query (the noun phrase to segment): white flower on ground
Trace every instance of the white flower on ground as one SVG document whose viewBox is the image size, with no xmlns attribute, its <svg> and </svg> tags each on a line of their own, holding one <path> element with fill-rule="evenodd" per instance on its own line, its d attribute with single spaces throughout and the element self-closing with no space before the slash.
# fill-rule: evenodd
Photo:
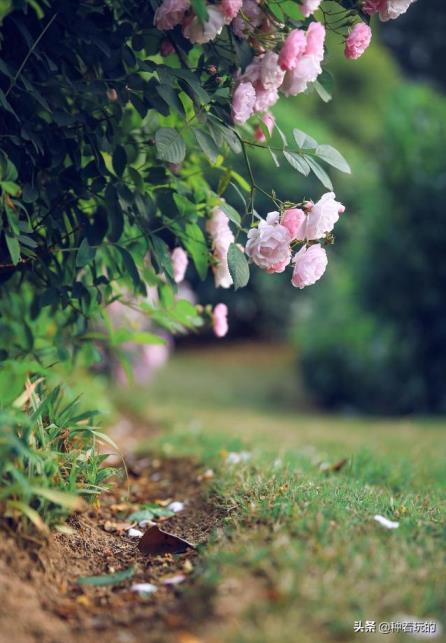
<svg viewBox="0 0 446 643">
<path fill-rule="evenodd" d="M 175 513 L 182 512 L 185 506 L 183 502 L 179 501 L 174 501 L 167 505 L 167 509 Z"/>
</svg>

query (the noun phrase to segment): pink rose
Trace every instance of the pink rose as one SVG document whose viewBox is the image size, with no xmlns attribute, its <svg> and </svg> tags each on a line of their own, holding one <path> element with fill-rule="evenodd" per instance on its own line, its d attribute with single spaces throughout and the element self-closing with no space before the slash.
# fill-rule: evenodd
<svg viewBox="0 0 446 643">
<path fill-rule="evenodd" d="M 219 35 L 225 25 L 226 19 L 222 10 L 219 6 L 213 5 L 207 5 L 208 17 L 208 21 L 202 24 L 196 16 L 190 21 L 186 21 L 183 25 L 183 35 L 193 43 L 204 44 L 213 40 Z"/>
<path fill-rule="evenodd" d="M 266 112 L 261 119 L 268 131 L 270 136 L 271 136 L 273 130 L 275 125 L 275 119 L 272 113 Z M 257 125 L 254 132 L 254 135 L 257 141 L 262 142 L 266 141 L 265 135 L 261 127 Z"/>
<path fill-rule="evenodd" d="M 243 0 L 222 0 L 221 5 L 222 11 L 226 18 L 230 18 L 231 20 L 237 16 L 241 8 L 242 8 Z"/>
<path fill-rule="evenodd" d="M 318 281 L 323 275 L 326 269 L 328 261 L 325 249 L 322 248 L 320 244 L 316 244 L 309 247 L 303 246 L 296 254 L 293 259 L 294 267 L 292 278 L 292 285 L 302 290 L 306 286 L 312 285 Z"/>
<path fill-rule="evenodd" d="M 228 309 L 226 305 L 222 303 L 218 303 L 215 307 L 212 313 L 212 322 L 214 333 L 218 338 L 224 337 L 227 333 L 229 328 L 227 319 L 228 313 Z"/>
<path fill-rule="evenodd" d="M 304 238 L 308 240 L 316 240 L 321 238 L 326 234 L 332 231 L 335 224 L 339 220 L 339 215 L 345 211 L 345 207 L 339 202 L 335 201 L 335 195 L 332 191 L 323 195 L 319 201 L 310 208 L 306 218 L 304 229 Z"/>
<path fill-rule="evenodd" d="M 304 0 L 301 9 L 302 12 L 305 17 L 308 17 L 316 11 L 319 7 L 321 3 L 321 0 Z"/>
<path fill-rule="evenodd" d="M 190 6 L 189 0 L 163 0 L 162 4 L 156 9 L 154 17 L 154 25 L 161 30 L 169 30 L 180 24 L 183 19 L 184 15 Z"/>
<path fill-rule="evenodd" d="M 256 102 L 256 92 L 251 82 L 240 82 L 233 93 L 232 102 L 232 107 L 231 105 L 233 121 L 237 124 L 244 124 L 250 117 L 253 114 Z"/>
<path fill-rule="evenodd" d="M 296 208 L 291 209 L 285 210 L 282 220 L 282 225 L 286 227 L 288 230 L 292 240 L 305 240 L 305 231 L 306 216 L 303 210 Z"/>
<path fill-rule="evenodd" d="M 278 89 L 274 88 L 268 89 L 264 88 L 261 82 L 257 82 L 255 86 L 255 91 L 256 99 L 254 109 L 257 112 L 262 112 L 266 111 L 275 105 L 279 97 Z"/>
<path fill-rule="evenodd" d="M 298 60 L 304 53 L 307 45 L 306 40 L 305 31 L 298 29 L 293 29 L 288 35 L 283 45 L 279 55 L 279 63 L 282 70 L 290 70 L 294 69 Z"/>
<path fill-rule="evenodd" d="M 305 55 L 313 55 L 317 57 L 320 62 L 322 62 L 324 55 L 324 45 L 326 32 L 325 27 L 321 23 L 317 22 L 312 22 L 309 26 L 306 33 L 306 41 L 307 43 L 305 51 Z"/>
<path fill-rule="evenodd" d="M 387 21 L 391 19 L 395 19 L 406 12 L 409 7 L 415 0 L 366 0 L 362 10 L 369 15 L 379 12 L 380 21 Z"/>
<path fill-rule="evenodd" d="M 356 23 L 347 38 L 345 44 L 345 54 L 346 58 L 355 60 L 361 56 L 368 47 L 371 41 L 372 32 L 369 26 L 362 22 L 360 23 Z"/>
<path fill-rule="evenodd" d="M 228 266 L 227 255 L 229 247 L 235 240 L 229 225 L 229 220 L 226 214 L 220 208 L 216 207 L 213 211 L 211 217 L 206 224 L 206 228 L 212 240 L 212 246 L 215 263 L 212 268 L 216 287 L 229 288 L 233 283 Z"/>
<path fill-rule="evenodd" d="M 291 251 L 290 247 L 291 237 L 287 228 L 279 222 L 279 212 L 272 212 L 267 215 L 266 221 L 262 220 L 257 228 L 250 229 L 248 233 L 248 240 L 246 246 L 246 253 L 251 260 L 258 266 L 268 272 L 283 272 L 290 261 L 291 255 Z"/>
<path fill-rule="evenodd" d="M 171 254 L 171 259 L 173 268 L 174 276 L 174 281 L 177 283 L 181 283 L 184 279 L 184 278 L 188 264 L 188 258 L 187 254 L 184 249 L 180 247 L 176 247 Z"/>
<path fill-rule="evenodd" d="M 324 50 L 325 30 L 324 26 L 317 22 L 312 22 L 309 26 L 306 35 L 306 44 L 304 52 L 299 54 L 292 64 L 294 66 L 285 75 L 284 81 L 281 90 L 285 95 L 296 95 L 306 90 L 308 83 L 315 81 L 322 70 L 321 65 L 324 54 Z"/>
<path fill-rule="evenodd" d="M 279 88 L 283 81 L 284 76 L 284 72 L 280 67 L 278 63 L 279 61 L 279 54 L 269 51 L 262 56 L 260 64 L 260 79 L 263 86 L 266 90 L 277 89 Z"/>
</svg>

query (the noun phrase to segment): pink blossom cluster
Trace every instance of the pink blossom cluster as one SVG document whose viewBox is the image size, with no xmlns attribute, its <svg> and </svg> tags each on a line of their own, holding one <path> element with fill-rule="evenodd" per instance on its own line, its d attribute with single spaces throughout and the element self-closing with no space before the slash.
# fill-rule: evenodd
<svg viewBox="0 0 446 643">
<path fill-rule="evenodd" d="M 229 247 L 234 241 L 234 236 L 229 225 L 229 219 L 221 208 L 217 207 L 212 210 L 210 219 L 207 221 L 206 228 L 212 242 L 212 247 L 214 262 L 212 268 L 216 287 L 228 288 L 232 285 L 233 281 L 229 271 L 227 256 Z"/>
<path fill-rule="evenodd" d="M 372 32 L 370 28 L 367 24 L 361 22 L 354 25 L 345 42 L 345 56 L 349 59 L 355 60 L 359 58 L 369 46 L 372 36 Z"/>
<path fill-rule="evenodd" d="M 269 50 L 255 57 L 245 70 L 243 74 L 239 76 L 233 93 L 232 104 L 232 115 L 235 123 L 242 124 L 246 122 L 254 112 L 267 112 L 278 100 L 280 91 L 286 95 L 296 95 L 304 91 L 310 82 L 314 82 L 322 70 L 321 65 L 324 54 L 325 29 L 323 25 L 317 22 L 312 22 L 306 31 L 299 29 L 292 30 L 288 35 L 279 53 Z"/>
<path fill-rule="evenodd" d="M 327 263 L 326 251 L 319 242 L 323 238 L 332 231 L 335 224 L 345 209 L 343 205 L 337 201 L 332 191 L 323 195 L 316 204 L 310 201 L 305 203 L 303 208 L 294 208 L 286 210 L 281 217 L 278 212 L 272 212 L 267 215 L 266 220 L 261 220 L 258 226 L 248 231 L 248 240 L 246 246 L 246 253 L 252 262 L 267 272 L 274 273 L 282 273 L 291 262 L 294 266 L 292 281 L 293 285 L 299 288 L 311 285 L 321 278 L 325 271 Z M 303 246 L 292 258 L 292 246 L 293 242 L 305 242 Z"/>
<path fill-rule="evenodd" d="M 244 0 L 223 0 L 217 4 L 208 4 L 207 7 L 208 18 L 206 22 L 202 23 L 192 10 L 190 0 L 163 0 L 162 4 L 157 8 L 154 18 L 154 24 L 158 29 L 167 31 L 181 25 L 183 36 L 188 39 L 193 43 L 204 44 L 214 40 L 221 32 L 224 26 L 230 24 L 239 13 Z"/>
<path fill-rule="evenodd" d="M 364 0 L 362 10 L 369 15 L 372 15 L 378 13 L 381 21 L 386 21 L 397 18 L 406 12 L 409 7 L 415 0 Z"/>
</svg>

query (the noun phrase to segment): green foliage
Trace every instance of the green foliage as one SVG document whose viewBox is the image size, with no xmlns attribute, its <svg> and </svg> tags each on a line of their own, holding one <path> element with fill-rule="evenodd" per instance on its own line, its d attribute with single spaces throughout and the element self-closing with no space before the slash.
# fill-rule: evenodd
<svg viewBox="0 0 446 643">
<path fill-rule="evenodd" d="M 328 407 L 350 406 L 374 413 L 441 412 L 446 411 L 446 401 L 442 375 L 445 369 L 444 293 L 446 285 L 446 274 L 439 260 L 446 239 L 442 204 L 446 199 L 443 153 L 446 142 L 446 130 L 443 115 L 446 107 L 444 99 L 425 88 L 408 86 L 400 90 L 390 102 L 385 124 L 384 139 L 379 167 L 379 192 L 373 190 L 365 197 L 361 220 L 349 242 L 351 261 L 337 276 L 333 270 L 319 291 L 308 319 L 299 323 L 300 358 L 306 382 L 318 401 Z"/>
<path fill-rule="evenodd" d="M 115 473 L 114 469 L 102 465 L 107 456 L 98 453 L 97 446 L 101 442 L 111 445 L 110 440 L 97 429 L 92 422 L 95 412 L 80 413 L 77 399 L 64 403 L 62 390 L 58 387 L 50 391 L 45 389 L 41 378 L 32 382 L 28 381 L 25 390 L 7 410 L 0 411 L 0 503 L 2 514 L 8 517 L 27 517 L 38 529 L 45 529 L 46 524 L 52 525 L 63 520 L 73 510 L 82 509 L 82 498 L 92 500 L 106 488 L 108 479 Z"/>
</svg>

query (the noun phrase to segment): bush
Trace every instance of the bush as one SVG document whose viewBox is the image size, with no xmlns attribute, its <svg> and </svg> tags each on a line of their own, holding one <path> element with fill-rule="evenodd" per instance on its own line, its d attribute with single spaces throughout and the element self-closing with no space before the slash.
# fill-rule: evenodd
<svg viewBox="0 0 446 643">
<path fill-rule="evenodd" d="M 363 411 L 383 413 L 444 412 L 446 408 L 446 391 L 443 384 L 446 361 L 444 346 L 446 339 L 445 314 L 446 268 L 440 260 L 446 239 L 446 226 L 443 209 L 446 196 L 446 174 L 444 170 L 444 150 L 446 142 L 445 101 L 432 91 L 422 87 L 407 86 L 401 89 L 390 102 L 384 125 L 384 134 L 379 166 L 379 192 L 374 190 L 364 196 L 361 226 L 355 230 L 344 253 L 350 258 L 347 266 L 333 270 L 319 290 L 307 319 L 300 322 L 297 334 L 301 350 L 300 361 L 306 383 L 318 402 L 327 407 L 354 407 Z"/>
</svg>

